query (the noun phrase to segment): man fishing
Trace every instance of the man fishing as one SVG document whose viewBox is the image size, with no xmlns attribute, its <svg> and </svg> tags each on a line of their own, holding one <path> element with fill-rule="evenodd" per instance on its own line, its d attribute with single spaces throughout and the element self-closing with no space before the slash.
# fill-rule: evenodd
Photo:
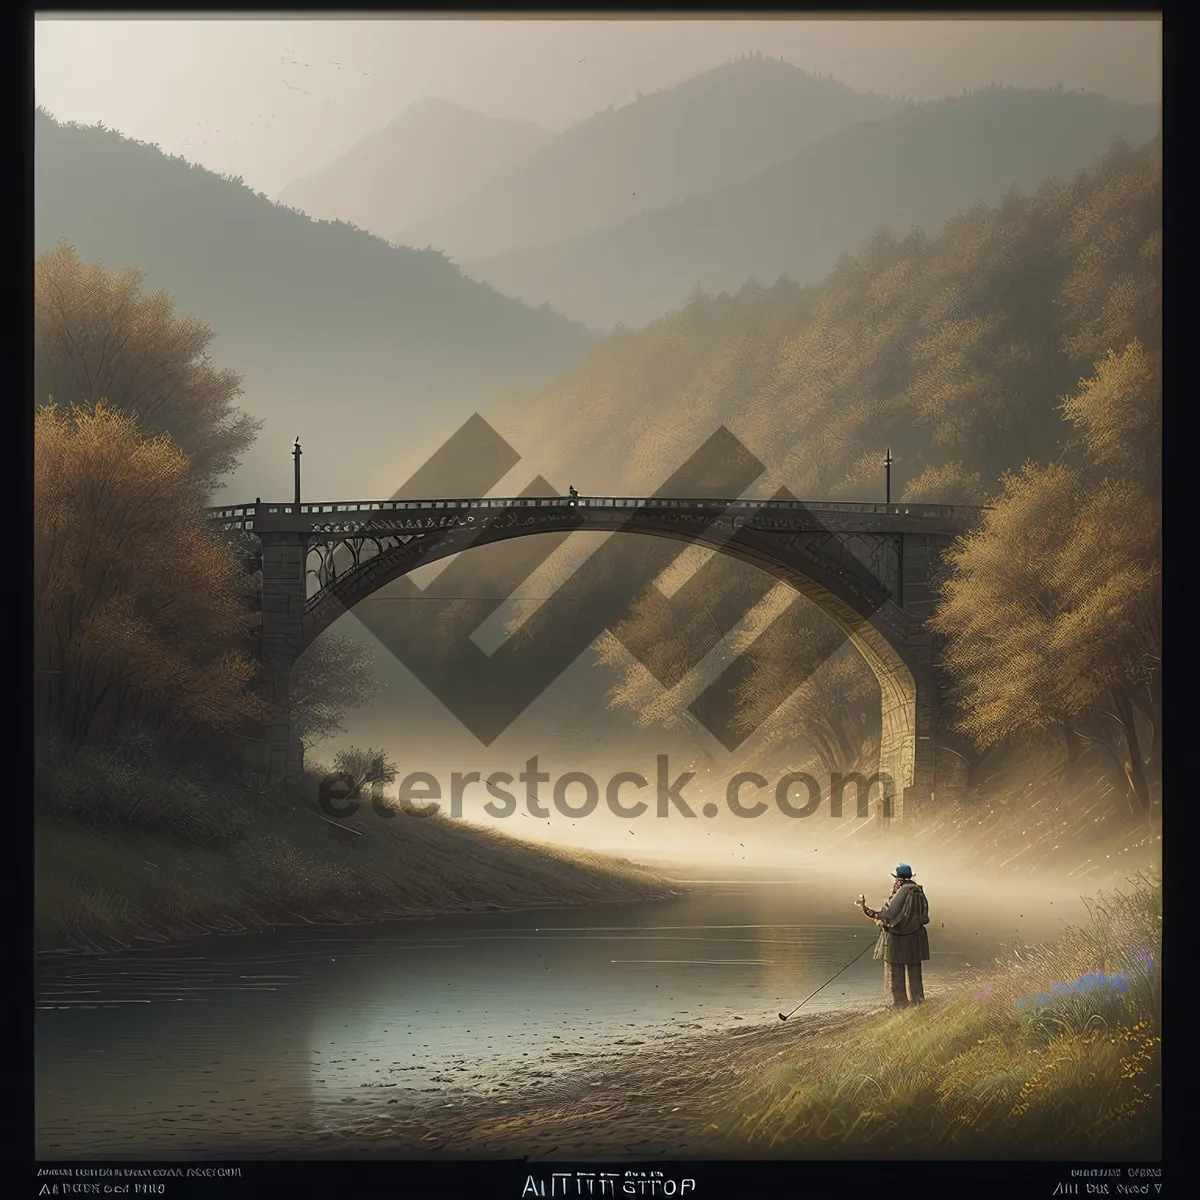
<svg viewBox="0 0 1200 1200">
<path fill-rule="evenodd" d="M 900 863 L 893 874 L 894 883 L 891 896 L 879 912 L 865 906 L 865 894 L 858 897 L 856 905 L 882 929 L 872 957 L 884 963 L 885 990 L 890 992 L 894 1006 L 899 1007 L 923 1002 L 922 962 L 931 958 L 926 927 L 929 921 L 928 905 L 922 886 L 914 882 L 912 869 L 908 864 Z"/>
</svg>

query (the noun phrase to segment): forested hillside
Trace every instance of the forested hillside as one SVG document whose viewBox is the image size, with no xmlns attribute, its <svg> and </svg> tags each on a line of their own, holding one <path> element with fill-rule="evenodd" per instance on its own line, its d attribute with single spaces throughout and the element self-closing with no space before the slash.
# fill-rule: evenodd
<svg viewBox="0 0 1200 1200">
<path fill-rule="evenodd" d="M 977 202 L 994 203 L 1009 187 L 1032 191 L 1047 177 L 1068 175 L 1094 161 L 1119 137 L 1138 147 L 1159 131 L 1159 111 L 1152 105 L 1137 106 L 1092 94 L 990 87 L 953 98 L 904 107 L 891 115 L 842 127 L 751 178 L 701 196 L 634 216 L 614 228 L 485 259 L 465 259 L 467 272 L 531 303 L 545 302 L 597 329 L 641 325 L 682 304 L 697 281 L 707 291 L 735 290 L 751 277 L 770 283 L 785 271 L 800 283 L 817 282 L 832 270 L 842 252 L 853 252 L 881 226 L 902 235 L 919 226 L 932 234 L 959 210 Z"/>
<path fill-rule="evenodd" d="M 694 294 L 687 306 L 638 331 L 618 331 L 594 348 L 579 369 L 547 388 L 512 394 L 486 414 L 551 479 L 570 479 L 587 494 L 638 494 L 655 487 L 721 424 L 729 427 L 771 470 L 759 490 L 782 484 L 805 498 L 882 496 L 884 448 L 895 456 L 894 484 L 899 490 L 927 470 L 960 460 L 991 484 L 1007 468 L 1056 452 L 1065 434 L 1057 403 L 1108 346 L 1122 346 L 1131 314 L 1157 293 L 1161 232 L 1161 143 L 1138 149 L 1118 148 L 1074 177 L 1049 180 L 1029 196 L 1012 192 L 999 203 L 973 205 L 932 234 L 881 231 L 818 284 L 804 288 L 785 278 L 771 286 L 749 283 L 731 295 Z"/>
</svg>

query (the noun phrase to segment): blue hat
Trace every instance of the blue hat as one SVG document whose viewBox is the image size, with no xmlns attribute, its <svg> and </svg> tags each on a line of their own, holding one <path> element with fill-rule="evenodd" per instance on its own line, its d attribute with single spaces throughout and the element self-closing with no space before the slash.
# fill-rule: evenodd
<svg viewBox="0 0 1200 1200">
<path fill-rule="evenodd" d="M 893 874 L 893 878 L 912 878 L 913 874 L 912 868 L 908 864 L 900 863 Z"/>
</svg>

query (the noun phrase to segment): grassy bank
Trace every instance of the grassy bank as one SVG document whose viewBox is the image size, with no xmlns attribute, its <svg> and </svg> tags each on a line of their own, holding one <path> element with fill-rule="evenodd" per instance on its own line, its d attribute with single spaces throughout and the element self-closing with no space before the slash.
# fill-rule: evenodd
<svg viewBox="0 0 1200 1200">
<path fill-rule="evenodd" d="M 1089 920 L 1049 946 L 1013 948 L 1010 959 L 974 972 L 959 990 L 923 1007 L 878 1014 L 812 1043 L 801 1060 L 778 1065 L 742 1097 L 728 1133 L 751 1150 L 803 1147 L 805 1152 L 960 1155 L 1005 1153 L 1030 1157 L 1158 1155 L 1161 1114 L 1161 884 L 1142 876 L 1093 902 Z"/>
<path fill-rule="evenodd" d="M 378 817 L 368 807 L 343 825 L 323 817 L 316 803 L 316 777 L 308 777 L 287 804 L 256 795 L 202 767 L 173 772 L 147 751 L 42 747 L 37 780 L 36 933 L 39 949 L 110 949 L 133 943 L 308 922 L 353 922 L 441 913 L 638 900 L 669 895 L 670 887 L 657 873 L 625 861 L 584 852 L 537 847 L 439 815 Z"/>
</svg>

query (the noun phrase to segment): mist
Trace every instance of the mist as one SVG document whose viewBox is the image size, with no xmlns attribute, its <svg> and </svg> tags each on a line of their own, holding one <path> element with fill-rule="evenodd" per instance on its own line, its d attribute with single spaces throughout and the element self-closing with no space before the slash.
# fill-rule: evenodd
<svg viewBox="0 0 1200 1200">
<path fill-rule="evenodd" d="M 704 18 L 447 20 L 388 16 L 266 19 L 244 16 L 126 18 L 39 15 L 35 26 L 35 100 L 62 120 L 105 123 L 275 196 L 291 182 L 324 164 L 425 96 L 436 97 L 493 117 L 528 120 L 556 132 L 609 106 L 621 106 L 749 51 L 781 56 L 808 71 L 831 76 L 856 89 L 923 100 L 952 95 L 988 82 L 1093 91 L 1140 104 L 1161 100 L 1160 21 L 1150 17 L 1090 17 L 1082 12 L 1069 19 L 812 19 L 750 21 Z"/>
</svg>

